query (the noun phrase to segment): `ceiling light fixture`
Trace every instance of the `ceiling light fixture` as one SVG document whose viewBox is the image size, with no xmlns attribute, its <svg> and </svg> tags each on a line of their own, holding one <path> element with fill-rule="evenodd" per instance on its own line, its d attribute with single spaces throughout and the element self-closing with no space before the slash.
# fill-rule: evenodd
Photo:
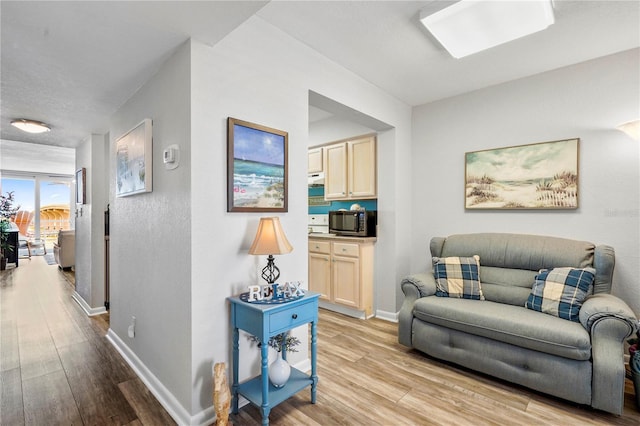
<svg viewBox="0 0 640 426">
<path fill-rule="evenodd" d="M 26 119 L 16 119 L 11 122 L 11 125 L 23 131 L 30 133 L 42 133 L 50 131 L 50 126 L 44 123 L 32 120 Z"/>
<path fill-rule="evenodd" d="M 428 7 L 423 9 L 420 14 L 420 21 L 454 58 L 461 58 L 522 37 L 545 29 L 554 23 L 552 0 L 518 1 L 493 1 L 462 0 L 435 13 L 429 14 L 432 9 Z"/>
</svg>

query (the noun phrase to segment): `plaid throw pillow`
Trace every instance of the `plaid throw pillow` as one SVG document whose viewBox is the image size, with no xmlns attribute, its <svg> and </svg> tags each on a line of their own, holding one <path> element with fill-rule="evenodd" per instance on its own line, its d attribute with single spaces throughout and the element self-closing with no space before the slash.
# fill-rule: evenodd
<svg viewBox="0 0 640 426">
<path fill-rule="evenodd" d="M 481 300 L 485 300 L 481 287 L 479 275 L 480 259 L 478 255 L 471 257 L 459 257 L 433 258 L 433 269 L 436 282 L 436 296 Z"/>
<path fill-rule="evenodd" d="M 564 267 L 547 270 L 540 270 L 538 275 L 536 275 L 532 290 L 525 305 L 526 308 L 542 312 L 572 321 L 579 321 L 579 311 L 585 298 L 589 295 L 589 290 L 595 278 L 595 268 L 576 268 Z"/>
</svg>

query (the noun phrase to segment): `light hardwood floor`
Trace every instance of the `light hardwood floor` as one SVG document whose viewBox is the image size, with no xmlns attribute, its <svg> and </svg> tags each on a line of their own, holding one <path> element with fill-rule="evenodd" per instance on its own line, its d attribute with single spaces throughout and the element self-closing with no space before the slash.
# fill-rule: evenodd
<svg viewBox="0 0 640 426">
<path fill-rule="evenodd" d="M 436 360 L 397 344 L 397 324 L 375 319 L 364 321 L 321 310 L 318 327 L 318 370 L 319 378 L 317 404 L 310 404 L 310 392 L 306 389 L 273 409 L 270 418 L 272 425 L 524 425 L 640 425 L 640 413 L 635 406 L 632 381 L 627 380 L 624 414 L 619 417 L 542 394 L 462 368 Z M 235 426 L 260 424 L 260 413 L 256 407 L 247 405 L 231 418 Z"/>
<path fill-rule="evenodd" d="M 272 425 L 541 425 L 640 425 L 640 413 L 635 407 L 632 383 L 627 380 L 625 412 L 619 417 L 544 395 L 424 356 L 397 343 L 396 324 L 376 319 L 364 321 L 321 310 L 319 322 L 318 368 L 319 378 L 317 405 L 309 404 L 310 393 L 306 389 L 273 409 L 270 418 Z M 105 424 L 170 425 L 173 421 L 104 337 L 107 326 L 103 316 L 88 318 L 71 298 L 73 289 L 56 266 L 47 266 L 42 257 L 33 257 L 31 261 L 25 260 L 19 268 L 0 273 L 1 346 L 0 351 L 0 425 L 101 425 Z M 260 424 L 259 409 L 248 404 L 230 418 L 235 426 Z"/>
<path fill-rule="evenodd" d="M 56 265 L 48 265 L 42 256 L 34 256 L 30 259 L 20 259 L 19 267 L 0 272 L 0 318 L 1 326 L 0 349 L 0 426 L 29 425 L 170 425 L 175 423 L 108 341 L 104 338 L 108 326 L 104 316 L 88 317 L 72 299 L 73 287 Z"/>
</svg>

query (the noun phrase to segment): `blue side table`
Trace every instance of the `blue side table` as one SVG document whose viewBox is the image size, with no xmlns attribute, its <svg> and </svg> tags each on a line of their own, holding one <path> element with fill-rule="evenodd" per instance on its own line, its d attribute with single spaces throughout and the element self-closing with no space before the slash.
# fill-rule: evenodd
<svg viewBox="0 0 640 426">
<path fill-rule="evenodd" d="M 234 414 L 238 414 L 238 398 L 240 394 L 261 409 L 263 426 L 267 426 L 269 422 L 269 415 L 272 408 L 308 386 L 311 386 L 311 403 L 316 404 L 316 389 L 318 380 L 316 368 L 317 345 L 318 293 L 306 292 L 304 297 L 290 302 L 279 304 L 265 304 L 249 303 L 241 300 L 239 296 L 227 298 L 231 304 L 231 322 L 233 329 L 232 339 L 233 355 L 232 391 L 233 395 L 232 410 Z M 309 375 L 292 367 L 290 377 L 286 385 L 281 388 L 276 388 L 270 384 L 268 376 L 268 342 L 271 337 L 308 323 L 311 323 L 311 374 Z M 261 375 L 240 384 L 238 379 L 239 363 L 239 329 L 256 336 L 261 343 Z M 282 353 L 285 360 L 286 354 Z"/>
</svg>

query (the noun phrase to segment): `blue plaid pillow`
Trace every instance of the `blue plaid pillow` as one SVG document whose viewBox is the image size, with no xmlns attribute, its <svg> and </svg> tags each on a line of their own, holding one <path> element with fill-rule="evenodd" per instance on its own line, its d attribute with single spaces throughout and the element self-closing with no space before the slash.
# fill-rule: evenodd
<svg viewBox="0 0 640 426">
<path fill-rule="evenodd" d="M 547 270 L 540 270 L 536 277 L 530 294 L 525 304 L 526 308 L 542 312 L 572 321 L 579 321 L 579 311 L 585 298 L 589 293 L 590 287 L 594 281 L 596 271 L 592 268 L 576 268 L 564 267 Z"/>
<path fill-rule="evenodd" d="M 481 300 L 485 300 L 481 287 L 479 275 L 480 259 L 478 255 L 471 257 L 460 257 L 432 258 L 434 277 L 436 281 L 436 296 Z"/>
</svg>

